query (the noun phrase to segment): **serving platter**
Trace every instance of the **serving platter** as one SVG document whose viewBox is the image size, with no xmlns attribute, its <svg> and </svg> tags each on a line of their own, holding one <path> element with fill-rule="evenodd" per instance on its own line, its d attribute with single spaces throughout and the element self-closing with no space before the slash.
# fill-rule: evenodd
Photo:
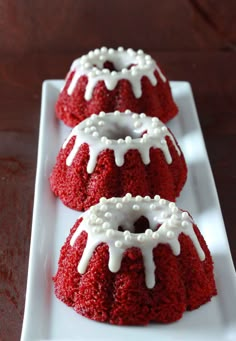
<svg viewBox="0 0 236 341">
<path fill-rule="evenodd" d="M 56 298 L 54 291 L 52 277 L 56 272 L 60 249 L 80 213 L 65 207 L 51 192 L 48 179 L 60 148 L 71 129 L 67 127 L 55 117 L 54 108 L 59 92 L 65 82 L 61 80 L 48 80 L 43 83 L 38 151 L 38 155 L 30 253 L 24 318 L 22 330 L 21 341 L 46 340 L 110 340 L 117 341 L 125 339 L 140 341 L 146 339 L 167 341 L 171 340 L 194 341 L 202 338 L 209 340 L 236 341 L 236 278 L 217 194 L 202 134 L 194 101 L 190 84 L 182 81 L 176 82 L 171 82 L 173 96 L 179 108 L 179 114 L 167 124 L 174 134 L 178 141 L 184 154 L 188 167 L 188 180 L 176 204 L 181 208 L 186 209 L 190 212 L 202 233 L 212 254 L 215 265 L 215 275 L 218 294 L 212 301 L 191 312 L 186 312 L 180 321 L 168 325 L 152 324 L 145 327 L 121 327 L 92 321 L 79 315 Z"/>
</svg>

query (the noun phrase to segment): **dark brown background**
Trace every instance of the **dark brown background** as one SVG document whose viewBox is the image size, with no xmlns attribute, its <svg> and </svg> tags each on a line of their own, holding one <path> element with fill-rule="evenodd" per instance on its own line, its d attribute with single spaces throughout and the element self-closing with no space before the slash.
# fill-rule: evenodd
<svg viewBox="0 0 236 341">
<path fill-rule="evenodd" d="M 228 1 L 206 0 L 202 1 L 172 0 L 159 1 L 153 0 L 120 1 L 88 0 L 62 1 L 30 0 L 8 1 L 0 0 L 0 186 L 0 340 L 19 340 L 23 316 L 30 238 L 36 164 L 41 90 L 41 84 L 44 79 L 63 78 L 73 59 L 82 53 L 86 53 L 91 49 L 102 46 L 115 47 L 119 46 L 141 48 L 159 60 L 170 79 L 190 81 L 192 85 L 209 156 L 218 191 L 233 257 L 236 263 L 236 216 L 235 212 L 236 196 L 236 160 L 235 156 L 236 138 L 236 28 L 235 20 L 236 4 L 234 0 Z"/>
</svg>

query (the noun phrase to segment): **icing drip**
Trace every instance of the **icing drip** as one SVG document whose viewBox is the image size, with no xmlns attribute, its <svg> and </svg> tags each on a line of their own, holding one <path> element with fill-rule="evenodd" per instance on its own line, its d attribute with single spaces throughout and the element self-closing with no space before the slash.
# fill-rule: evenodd
<svg viewBox="0 0 236 341">
<path fill-rule="evenodd" d="M 205 260 L 205 255 L 201 247 L 193 228 L 193 222 L 187 212 L 183 212 L 176 207 L 175 203 L 162 199 L 157 195 L 153 200 L 149 197 L 133 197 L 128 193 L 124 198 L 113 198 L 109 199 L 101 198 L 100 203 L 92 207 L 82 215 L 82 221 L 73 235 L 70 241 L 72 247 L 82 231 L 87 231 L 87 243 L 80 261 L 78 265 L 78 272 L 82 274 L 85 273 L 90 259 L 96 247 L 101 243 L 106 243 L 109 248 L 109 258 L 108 267 L 111 272 L 118 272 L 120 268 L 124 252 L 129 248 L 136 247 L 140 249 L 142 253 L 144 266 L 146 286 L 151 289 L 155 286 L 155 274 L 156 266 L 153 259 L 153 249 L 160 244 L 168 244 L 174 255 L 178 256 L 182 252 L 178 238 L 182 232 L 191 239 L 201 261 Z M 134 223 L 142 216 L 144 216 L 148 219 L 150 227 L 143 233 L 135 233 Z M 124 232 L 118 230 L 119 225 L 123 227 Z M 161 226 L 156 230 L 159 225 Z"/>
<path fill-rule="evenodd" d="M 172 135 L 165 126 L 159 119 L 148 117 L 144 114 L 135 114 L 127 110 L 124 114 L 118 111 L 106 114 L 102 112 L 98 115 L 93 114 L 90 118 L 87 118 L 75 127 L 74 127 L 69 136 L 63 145 L 63 149 L 74 135 L 76 137 L 74 145 L 66 161 L 67 166 L 71 165 L 82 143 L 87 143 L 89 146 L 89 160 L 87 166 L 87 172 L 91 174 L 94 170 L 99 153 L 105 149 L 109 149 L 114 151 L 115 162 L 118 167 L 123 166 L 125 154 L 132 149 L 138 150 L 144 164 L 146 165 L 150 163 L 150 151 L 151 147 L 161 149 L 168 164 L 172 163 L 172 158 L 166 140 L 167 135 L 170 138 L 178 153 L 180 156 L 181 153 Z M 119 137 L 118 133 L 122 132 L 126 136 Z"/>
<path fill-rule="evenodd" d="M 143 76 L 147 77 L 153 86 L 157 85 L 157 81 L 154 72 L 157 71 L 162 81 L 166 83 L 166 79 L 158 66 L 152 58 L 141 50 L 136 52 L 132 49 L 125 50 L 121 47 L 116 50 L 104 48 L 96 49 L 81 57 L 75 60 L 72 64 L 70 71 L 75 73 L 67 90 L 68 95 L 72 94 L 80 77 L 86 74 L 88 81 L 85 92 L 85 98 L 88 102 L 92 98 L 92 94 L 96 84 L 100 81 L 104 81 L 105 85 L 108 90 L 112 90 L 116 87 L 119 80 L 124 79 L 128 80 L 130 82 L 135 97 L 139 99 L 142 95 L 142 91 L 141 80 Z M 117 71 L 111 71 L 103 66 L 106 61 L 112 62 Z"/>
</svg>

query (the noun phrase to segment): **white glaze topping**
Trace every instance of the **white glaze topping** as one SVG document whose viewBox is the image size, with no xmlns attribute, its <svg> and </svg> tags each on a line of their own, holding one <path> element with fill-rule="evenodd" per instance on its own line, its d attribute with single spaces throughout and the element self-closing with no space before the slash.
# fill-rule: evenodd
<svg viewBox="0 0 236 341">
<path fill-rule="evenodd" d="M 153 288 L 155 285 L 155 274 L 156 266 L 153 259 L 153 249 L 160 244 L 168 244 L 174 255 L 178 256 L 181 252 L 181 247 L 178 238 L 182 232 L 191 239 L 201 261 L 205 260 L 205 255 L 201 247 L 193 228 L 193 222 L 188 213 L 178 209 L 174 203 L 162 199 L 157 195 L 153 200 L 149 197 L 142 198 L 141 196 L 133 197 L 128 193 L 125 197 L 121 198 L 101 199 L 99 204 L 93 206 L 88 210 L 82 214 L 82 221 L 73 235 L 70 241 L 72 247 L 82 231 L 86 231 L 88 236 L 86 246 L 78 265 L 78 273 L 84 274 L 95 249 L 100 243 L 106 243 L 109 248 L 109 258 L 108 267 L 111 272 L 118 272 L 120 268 L 124 252 L 131 247 L 136 247 L 140 249 L 142 253 L 145 273 L 145 280 L 147 288 Z M 146 217 L 149 222 L 149 228 L 143 233 L 135 233 L 134 223 L 142 216 Z M 124 231 L 117 230 L 120 225 Z M 121 205 L 119 209 L 117 207 L 119 203 Z M 173 209 L 175 209 L 175 213 L 173 215 Z"/>
<path fill-rule="evenodd" d="M 172 163 L 172 158 L 166 140 L 167 135 L 170 138 L 179 155 L 181 153 L 172 135 L 161 121 L 157 118 L 148 117 L 144 114 L 135 114 L 126 109 L 125 113 L 121 113 L 118 111 L 106 114 L 102 112 L 98 115 L 93 114 L 91 117 L 84 120 L 74 127 L 66 141 L 63 143 L 63 149 L 74 135 L 76 137 L 74 145 L 66 160 L 67 166 L 70 166 L 80 147 L 83 143 L 87 143 L 89 146 L 89 160 L 87 166 L 87 172 L 91 174 L 94 170 L 99 153 L 105 149 L 109 149 L 114 151 L 115 162 L 118 167 L 123 166 L 125 154 L 132 149 L 138 150 L 145 165 L 150 164 L 150 151 L 151 147 L 161 149 L 168 164 Z"/>
<path fill-rule="evenodd" d="M 105 85 L 108 90 L 113 90 L 116 86 L 120 79 L 127 79 L 131 84 L 133 92 L 136 98 L 140 98 L 142 95 L 142 91 L 141 80 L 143 76 L 147 77 L 153 86 L 157 85 L 157 80 L 154 73 L 156 69 L 160 77 L 163 82 L 167 82 L 165 77 L 156 63 L 152 58 L 141 50 L 135 51 L 131 49 L 124 50 L 124 48 L 120 47 L 116 50 L 103 47 L 100 49 L 96 49 L 77 59 L 71 65 L 70 71 L 75 73 L 67 90 L 68 95 L 72 94 L 80 77 L 86 74 L 88 81 L 85 92 L 85 98 L 87 101 L 91 99 L 94 88 L 99 81 L 104 81 Z M 103 66 L 105 62 L 111 62 L 116 70 L 111 71 Z"/>
</svg>

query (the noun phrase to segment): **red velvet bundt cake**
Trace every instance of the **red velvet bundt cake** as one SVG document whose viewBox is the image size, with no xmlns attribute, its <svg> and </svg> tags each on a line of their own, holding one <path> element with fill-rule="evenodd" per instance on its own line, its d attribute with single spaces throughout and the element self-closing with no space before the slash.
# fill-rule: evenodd
<svg viewBox="0 0 236 341">
<path fill-rule="evenodd" d="M 159 67 L 152 58 L 141 50 L 136 52 L 131 49 L 125 50 L 121 47 L 116 50 L 104 48 L 94 50 L 74 61 L 68 74 L 64 86 L 56 104 L 56 114 L 58 118 L 64 121 L 64 123 L 70 126 L 74 126 L 94 113 L 99 113 L 100 111 L 111 112 L 116 110 L 123 111 L 129 109 L 138 113 L 144 112 L 149 116 L 155 116 L 166 122 L 175 116 L 178 110 L 173 100 L 169 84 Z"/>
<path fill-rule="evenodd" d="M 102 112 L 98 115 L 94 115 L 83 121 L 73 129 L 60 151 L 57 160 L 50 177 L 50 182 L 52 190 L 68 207 L 82 211 L 99 202 L 100 197 L 121 197 L 128 193 L 144 196 L 149 194 L 152 198 L 156 193 L 173 202 L 179 194 L 185 182 L 187 174 L 186 163 L 178 145 L 173 136 L 167 128 L 159 119 L 148 117 L 144 114 L 134 114 L 128 110 L 124 113 L 116 112 L 106 114 Z"/>
<path fill-rule="evenodd" d="M 61 250 L 57 273 L 54 279 L 56 296 L 69 306 L 73 307 L 79 314 L 98 321 L 121 325 L 143 325 L 153 322 L 168 323 L 180 319 L 186 310 L 192 310 L 209 301 L 216 293 L 212 258 L 203 237 L 187 212 L 180 211 L 174 203 L 165 200 L 156 195 L 154 200 L 149 197 L 132 197 L 128 194 L 122 198 L 101 199 L 99 203 L 83 213 L 71 230 L 70 234 Z"/>
</svg>

